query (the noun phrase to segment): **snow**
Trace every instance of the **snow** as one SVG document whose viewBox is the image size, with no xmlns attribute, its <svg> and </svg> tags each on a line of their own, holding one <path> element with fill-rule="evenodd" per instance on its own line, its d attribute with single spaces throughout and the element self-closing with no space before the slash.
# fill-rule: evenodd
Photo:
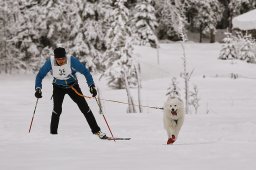
<svg viewBox="0 0 256 170">
<path fill-rule="evenodd" d="M 253 10 L 252 10 L 248 12 L 238 16 L 234 18 L 233 17 L 232 24 L 233 24 L 233 28 L 238 28 L 242 30 L 251 30 L 256 29 L 256 18 L 255 20 L 256 13 L 256 9 L 255 9 Z"/>
<path fill-rule="evenodd" d="M 0 118 L 0 168 L 4 170 L 68 170 L 72 169 L 117 170 L 123 169 L 128 170 L 134 169 L 145 170 L 166 169 L 185 170 L 189 169 L 204 170 L 224 170 L 228 169 L 237 170 L 243 169 L 252 170 L 256 168 L 256 117 L 255 113 L 256 87 L 255 65 L 239 61 L 225 61 L 217 59 L 221 48 L 221 44 L 207 44 L 187 43 L 185 46 L 189 70 L 194 70 L 190 83 L 190 88 L 194 84 L 198 85 L 200 100 L 199 114 L 187 114 L 177 142 L 172 145 L 165 145 L 167 137 L 162 120 L 162 110 L 143 108 L 144 112 L 126 114 L 127 105 L 108 102 L 103 102 L 105 115 L 112 129 L 114 135 L 118 137 L 131 137 L 131 141 L 103 141 L 92 135 L 85 119 L 77 107 L 67 95 L 65 98 L 59 128 L 59 135 L 53 136 L 49 134 L 49 128 L 52 106 L 51 96 L 52 92 L 51 77 L 46 77 L 43 82 L 43 98 L 39 100 L 31 133 L 27 133 L 32 116 L 36 100 L 34 96 L 34 83 L 35 75 L 0 75 L 1 82 L 0 89 L 0 107 L 1 111 Z M 179 74 L 183 71 L 182 64 L 183 53 L 180 43 L 161 44 L 159 49 L 160 65 L 157 64 L 157 50 L 147 47 L 136 47 L 135 49 L 141 63 L 142 73 L 142 104 L 150 106 L 162 106 L 166 98 L 165 94 L 173 76 L 179 81 L 178 86 L 183 90 L 184 83 Z M 102 98 L 126 102 L 126 90 L 113 90 L 106 86 L 106 82 L 97 80 L 95 75 L 96 81 L 101 90 Z M 98 112 L 98 108 L 95 100 L 87 100 L 103 132 L 109 133 L 106 125 L 102 117 Z M 88 89 L 83 76 L 78 76 L 83 93 L 89 95 Z M 238 79 L 231 79 L 230 73 L 239 74 Z M 132 93 L 136 101 L 136 89 L 132 89 Z"/>
</svg>

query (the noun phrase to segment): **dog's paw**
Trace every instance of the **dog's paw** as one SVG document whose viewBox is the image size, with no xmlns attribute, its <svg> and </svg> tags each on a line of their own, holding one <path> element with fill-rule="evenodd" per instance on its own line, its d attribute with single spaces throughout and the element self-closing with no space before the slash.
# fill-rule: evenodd
<svg viewBox="0 0 256 170">
<path fill-rule="evenodd" d="M 168 139 L 167 144 L 173 144 L 176 140 L 176 138 L 173 134 L 172 137 Z"/>
</svg>

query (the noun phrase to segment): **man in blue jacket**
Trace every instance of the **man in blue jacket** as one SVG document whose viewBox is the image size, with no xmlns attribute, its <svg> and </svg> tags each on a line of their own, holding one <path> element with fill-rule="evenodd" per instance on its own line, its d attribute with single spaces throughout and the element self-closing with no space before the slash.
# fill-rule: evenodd
<svg viewBox="0 0 256 170">
<path fill-rule="evenodd" d="M 54 50 L 54 56 L 51 56 L 40 69 L 36 77 L 35 86 L 35 91 L 36 89 L 35 96 L 37 98 L 42 98 L 42 81 L 49 71 L 51 71 L 53 78 L 53 108 L 51 120 L 50 131 L 51 134 L 58 134 L 58 126 L 60 117 L 62 110 L 62 105 L 64 98 L 65 94 L 68 94 L 71 98 L 78 106 L 81 111 L 84 115 L 91 129 L 92 133 L 98 135 L 102 140 L 107 138 L 106 134 L 101 132 L 99 127 L 94 116 L 87 103 L 84 97 L 79 96 L 75 91 L 82 94 L 81 90 L 79 86 L 77 78 L 75 74 L 77 71 L 84 75 L 87 81 L 88 86 L 89 86 L 92 97 L 96 97 L 97 93 L 92 76 L 89 71 L 79 60 L 72 56 L 66 56 L 66 52 L 64 48 L 59 47 Z M 71 86 L 74 88 L 72 90 Z"/>
</svg>

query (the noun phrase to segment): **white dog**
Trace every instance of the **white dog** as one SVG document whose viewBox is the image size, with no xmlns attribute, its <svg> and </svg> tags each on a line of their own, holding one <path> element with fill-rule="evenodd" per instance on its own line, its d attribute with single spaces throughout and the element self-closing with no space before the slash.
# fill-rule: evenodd
<svg viewBox="0 0 256 170">
<path fill-rule="evenodd" d="M 168 135 L 168 139 L 167 144 L 172 144 L 176 141 L 180 130 L 183 124 L 184 118 L 184 106 L 183 102 L 180 98 L 176 97 L 168 97 L 168 98 L 164 105 L 164 117 L 163 115 L 164 126 L 166 130 Z"/>
</svg>

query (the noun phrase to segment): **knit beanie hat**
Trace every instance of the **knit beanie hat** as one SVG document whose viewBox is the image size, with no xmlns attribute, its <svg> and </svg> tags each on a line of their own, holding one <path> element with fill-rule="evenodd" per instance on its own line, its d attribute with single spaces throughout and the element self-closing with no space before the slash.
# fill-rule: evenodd
<svg viewBox="0 0 256 170">
<path fill-rule="evenodd" d="M 60 47 L 59 47 L 55 49 L 54 52 L 54 57 L 57 58 L 61 58 L 66 57 L 66 52 L 64 48 Z"/>
</svg>

